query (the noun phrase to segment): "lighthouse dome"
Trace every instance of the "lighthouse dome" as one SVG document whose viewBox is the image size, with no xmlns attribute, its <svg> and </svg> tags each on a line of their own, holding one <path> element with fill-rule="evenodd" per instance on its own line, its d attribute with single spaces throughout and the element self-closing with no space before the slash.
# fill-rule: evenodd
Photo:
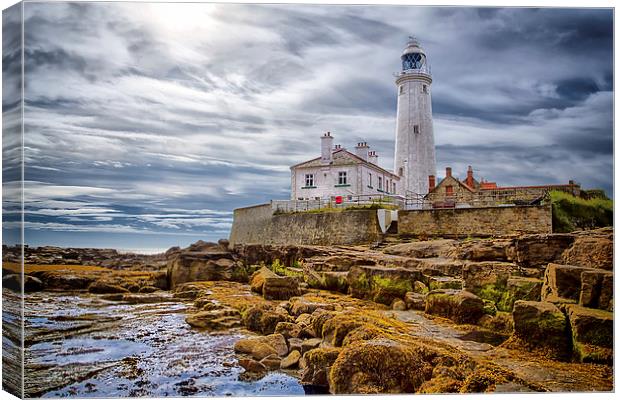
<svg viewBox="0 0 620 400">
<path fill-rule="evenodd" d="M 402 64 L 402 71 L 415 70 L 425 70 L 427 66 L 426 55 L 419 42 L 415 37 L 410 36 L 407 45 L 404 50 L 401 56 Z"/>
</svg>

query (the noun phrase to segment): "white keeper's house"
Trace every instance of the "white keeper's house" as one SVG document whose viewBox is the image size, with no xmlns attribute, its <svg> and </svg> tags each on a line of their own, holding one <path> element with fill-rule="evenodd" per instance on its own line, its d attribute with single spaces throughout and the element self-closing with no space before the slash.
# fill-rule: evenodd
<svg viewBox="0 0 620 400">
<path fill-rule="evenodd" d="M 399 193 L 399 177 L 378 165 L 378 155 L 364 142 L 358 143 L 353 154 L 339 145 L 333 146 L 334 138 L 329 131 L 321 137 L 321 156 L 311 160 L 292 166 L 291 172 L 291 200 L 332 200 L 339 195 L 348 200 L 357 200 L 359 196 L 389 194 Z"/>
<path fill-rule="evenodd" d="M 415 195 L 425 195 L 429 190 L 429 182 L 434 182 L 436 173 L 434 137 L 431 101 L 431 88 L 432 78 L 426 55 L 419 42 L 411 36 L 401 56 L 401 70 L 395 76 L 397 103 L 394 160 L 394 171 L 388 171 L 378 165 L 378 155 L 364 142 L 358 143 L 353 153 L 338 145 L 334 146 L 334 139 L 329 131 L 321 137 L 321 156 L 291 167 L 291 200 L 333 200 L 341 195 L 344 200 L 357 200 L 366 195 L 374 196 L 393 195 L 404 197 Z"/>
</svg>

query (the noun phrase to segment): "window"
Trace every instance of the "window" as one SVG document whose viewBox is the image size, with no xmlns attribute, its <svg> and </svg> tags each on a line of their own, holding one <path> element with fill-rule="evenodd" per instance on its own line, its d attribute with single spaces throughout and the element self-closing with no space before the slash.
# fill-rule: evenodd
<svg viewBox="0 0 620 400">
<path fill-rule="evenodd" d="M 312 174 L 306 174 L 305 177 L 305 187 L 313 187 L 314 185 L 314 175 Z"/>
<path fill-rule="evenodd" d="M 368 185 L 369 188 L 372 188 L 372 173 L 369 173 L 368 176 L 369 176 Z"/>
<path fill-rule="evenodd" d="M 423 85 L 423 93 L 428 93 L 428 90 L 427 85 Z"/>
<path fill-rule="evenodd" d="M 413 127 L 413 131 L 415 134 L 419 134 L 419 125 L 414 125 Z"/>
<path fill-rule="evenodd" d="M 403 176 L 403 167 L 400 167 L 399 170 L 399 176 Z"/>
<path fill-rule="evenodd" d="M 393 187 L 392 192 L 395 193 L 396 193 L 396 184 L 397 183 L 393 182 L 392 187 Z"/>
<path fill-rule="evenodd" d="M 378 177 L 378 190 L 382 190 L 383 189 L 382 184 L 382 177 Z"/>
<path fill-rule="evenodd" d="M 452 196 L 454 194 L 453 190 L 453 186 L 449 185 L 451 186 L 446 186 L 446 196 Z"/>
<path fill-rule="evenodd" d="M 399 88 L 399 94 L 404 94 L 404 85 L 400 85 Z"/>
<path fill-rule="evenodd" d="M 341 185 L 346 185 L 347 183 L 347 172 L 345 171 L 340 171 L 338 174 L 338 184 Z"/>
</svg>

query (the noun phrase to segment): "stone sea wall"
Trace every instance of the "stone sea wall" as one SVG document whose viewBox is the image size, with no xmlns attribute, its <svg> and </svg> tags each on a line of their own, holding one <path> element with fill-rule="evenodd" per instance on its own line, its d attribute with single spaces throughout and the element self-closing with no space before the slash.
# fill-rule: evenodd
<svg viewBox="0 0 620 400">
<path fill-rule="evenodd" d="M 269 204 L 238 209 L 234 210 L 234 218 L 230 238 L 230 244 L 275 244 L 298 245 L 351 245 L 369 243 L 379 240 L 381 233 L 376 210 L 357 210 L 334 212 L 273 214 Z"/>
<path fill-rule="evenodd" d="M 452 237 L 475 236 L 489 236 L 552 233 L 552 213 L 550 205 L 536 206 L 493 207 L 452 209 L 419 210 L 398 211 L 398 232 L 403 235 L 422 236 L 436 236 Z"/>
</svg>

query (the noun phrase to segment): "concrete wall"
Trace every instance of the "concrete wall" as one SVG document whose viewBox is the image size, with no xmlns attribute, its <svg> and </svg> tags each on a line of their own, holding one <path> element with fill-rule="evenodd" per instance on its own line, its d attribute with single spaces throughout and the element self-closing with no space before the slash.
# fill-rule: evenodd
<svg viewBox="0 0 620 400">
<path fill-rule="evenodd" d="M 378 240 L 381 234 L 376 210 L 357 210 L 337 212 L 305 213 L 296 213 L 272 215 L 271 206 L 267 204 L 258 206 L 239 209 L 234 210 L 234 219 L 230 237 L 231 244 L 268 244 L 291 245 L 349 245 L 370 243 Z"/>
<path fill-rule="evenodd" d="M 552 233 L 551 205 L 537 206 L 492 207 L 478 208 L 447 209 L 398 211 L 398 233 L 403 235 L 424 236 L 437 236 L 452 237 L 473 235 L 471 236 L 479 236 L 508 235 L 530 233 Z"/>
</svg>

